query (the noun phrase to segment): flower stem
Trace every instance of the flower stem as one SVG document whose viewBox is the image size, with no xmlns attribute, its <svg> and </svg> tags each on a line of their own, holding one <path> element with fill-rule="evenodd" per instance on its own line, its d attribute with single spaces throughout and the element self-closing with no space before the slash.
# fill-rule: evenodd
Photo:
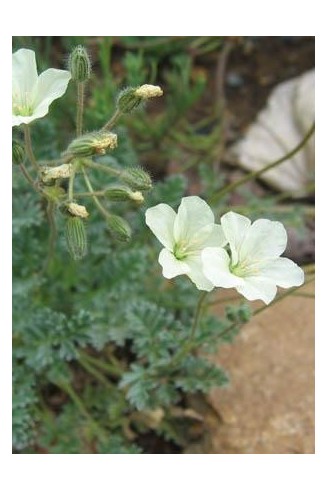
<svg viewBox="0 0 328 490">
<path fill-rule="evenodd" d="M 31 135 L 29 125 L 25 124 L 23 125 L 24 129 L 24 135 L 26 152 L 29 160 L 36 171 L 38 175 L 39 173 L 39 167 L 33 152 L 32 146 Z"/>
<path fill-rule="evenodd" d="M 218 201 L 229 192 L 233 191 L 238 187 L 249 181 L 258 177 L 269 170 L 279 165 L 287 160 L 291 158 L 301 150 L 306 144 L 313 134 L 315 129 L 315 123 L 313 123 L 311 127 L 302 140 L 296 147 L 282 157 L 269 164 L 265 166 L 259 170 L 251 172 L 246 175 L 242 178 L 237 181 L 230 184 L 226 186 L 220 191 L 213 194 L 209 201 L 212 205 L 213 204 Z"/>
<path fill-rule="evenodd" d="M 120 175 L 121 172 L 120 171 L 104 165 L 91 161 L 88 161 L 84 162 L 84 165 L 90 168 L 97 169 L 103 171 L 112 175 L 116 175 L 116 176 Z"/>
<path fill-rule="evenodd" d="M 193 343 L 196 331 L 200 321 L 202 315 L 204 302 L 207 297 L 208 293 L 207 291 L 203 291 L 200 296 L 197 304 L 192 326 L 189 338 L 187 340 L 180 351 L 174 356 L 170 363 L 170 367 L 171 367 L 177 364 L 193 349 L 194 345 Z"/>
<path fill-rule="evenodd" d="M 55 247 L 57 236 L 57 229 L 54 211 L 55 213 L 55 206 L 54 202 L 48 201 L 46 211 L 49 227 L 50 229 L 48 247 L 48 254 L 43 268 L 43 272 L 46 272 L 51 262 L 55 252 Z"/>
<path fill-rule="evenodd" d="M 92 193 L 93 196 L 92 196 L 95 203 L 101 213 L 102 213 L 107 219 L 110 215 L 107 210 L 103 207 L 98 198 L 96 197 L 95 192 L 89 179 L 86 171 L 84 167 L 82 167 L 82 170 L 85 182 L 88 189 L 90 193 Z"/>
<path fill-rule="evenodd" d="M 74 164 L 72 166 L 72 172 L 69 178 L 68 191 L 68 201 L 71 202 L 73 201 L 74 193 L 74 182 L 76 170 L 76 168 Z"/>
<path fill-rule="evenodd" d="M 23 163 L 22 162 L 19 166 L 20 169 L 25 178 L 34 189 L 35 190 L 38 192 L 40 192 L 40 191 L 37 187 L 33 180 L 33 179 Z"/>
<path fill-rule="evenodd" d="M 115 112 L 109 121 L 102 127 L 102 130 L 110 130 L 116 123 L 121 116 L 122 114 L 122 112 L 118 109 L 117 108 Z"/>
<path fill-rule="evenodd" d="M 76 124 L 76 131 L 77 137 L 82 136 L 83 120 L 84 100 L 84 96 L 85 82 L 78 82 L 77 85 L 77 103 Z"/>
<path fill-rule="evenodd" d="M 123 374 L 124 370 L 120 366 L 111 364 L 102 360 L 89 355 L 84 352 L 80 352 L 80 359 L 81 359 L 108 373 L 110 375 L 115 377 L 119 377 Z"/>
</svg>

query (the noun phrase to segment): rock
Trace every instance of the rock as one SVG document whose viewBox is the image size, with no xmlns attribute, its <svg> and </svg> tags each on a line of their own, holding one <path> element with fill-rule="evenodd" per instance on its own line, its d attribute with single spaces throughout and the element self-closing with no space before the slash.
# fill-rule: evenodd
<svg viewBox="0 0 328 490">
<path fill-rule="evenodd" d="M 300 76 L 280 84 L 274 89 L 269 98 L 266 106 L 259 114 L 256 121 L 249 127 L 244 138 L 233 146 L 230 151 L 230 157 L 242 167 L 251 171 L 256 171 L 282 157 L 298 145 L 309 130 L 314 120 L 314 69 Z M 314 137 L 313 135 L 304 148 L 287 161 L 264 173 L 260 177 L 264 181 L 278 190 L 287 191 L 296 197 L 304 197 L 314 192 L 309 190 L 309 186 L 314 183 Z"/>
<path fill-rule="evenodd" d="M 210 394 L 209 401 L 218 416 L 208 424 L 206 438 L 202 447 L 190 447 L 187 452 L 221 454 L 273 454 L 314 453 L 314 302 L 311 296 L 289 296 L 255 316 L 243 329 L 233 344 L 222 346 L 218 354 L 214 357 L 221 366 L 225 367 L 230 375 L 231 383 L 226 389 L 216 389 Z M 309 293 L 314 293 L 314 285 L 310 283 L 299 290 Z M 231 291 L 221 291 L 220 296 L 231 296 Z M 260 302 L 255 302 L 255 308 L 264 305 Z"/>
</svg>

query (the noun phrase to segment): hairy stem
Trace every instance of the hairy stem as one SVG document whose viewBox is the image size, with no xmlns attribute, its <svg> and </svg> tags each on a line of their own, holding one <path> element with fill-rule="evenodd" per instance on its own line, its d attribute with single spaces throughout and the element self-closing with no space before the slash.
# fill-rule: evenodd
<svg viewBox="0 0 328 490">
<path fill-rule="evenodd" d="M 78 82 L 77 85 L 77 103 L 76 124 L 76 133 L 77 137 L 82 136 L 83 122 L 84 99 L 84 96 L 85 82 Z"/>
<path fill-rule="evenodd" d="M 300 143 L 293 149 L 282 157 L 267 165 L 259 170 L 251 172 L 246 175 L 242 178 L 237 181 L 230 184 L 226 186 L 220 191 L 213 194 L 209 201 L 213 204 L 218 201 L 224 196 L 250 180 L 254 179 L 258 177 L 269 170 L 279 165 L 287 160 L 291 158 L 301 150 L 306 144 L 313 134 L 315 129 L 315 122 L 313 124 Z"/>
<path fill-rule="evenodd" d="M 201 318 L 203 310 L 204 302 L 207 297 L 208 293 L 207 291 L 203 291 L 200 296 L 197 304 L 194 318 L 189 338 L 183 346 L 181 350 L 174 356 L 170 363 L 170 367 L 175 365 L 179 363 L 194 347 L 193 341 L 194 341 L 195 334 Z"/>
<path fill-rule="evenodd" d="M 31 137 L 31 134 L 30 130 L 29 125 L 25 124 L 23 125 L 24 129 L 24 136 L 26 152 L 29 160 L 36 171 L 38 175 L 39 173 L 39 167 L 33 152 Z"/>
<path fill-rule="evenodd" d="M 121 172 L 108 166 L 105 166 L 101 164 L 91 161 L 88 161 L 84 162 L 84 165 L 90 168 L 97 169 L 112 175 L 118 176 Z"/>
<path fill-rule="evenodd" d="M 40 191 L 37 187 L 33 180 L 33 179 L 23 163 L 22 162 L 19 166 L 20 169 L 25 178 L 32 187 L 38 192 L 40 192 Z"/>
<path fill-rule="evenodd" d="M 95 192 L 89 179 L 86 171 L 84 167 L 82 167 L 82 170 L 85 182 L 89 192 L 93 194 L 93 199 L 100 212 L 101 212 L 107 219 L 110 215 L 106 209 L 104 208 L 95 194 Z"/>
<path fill-rule="evenodd" d="M 122 114 L 122 112 L 118 109 L 117 108 L 115 112 L 109 121 L 102 127 L 102 130 L 108 130 L 112 129 L 112 128 L 116 123 L 121 116 Z"/>
</svg>

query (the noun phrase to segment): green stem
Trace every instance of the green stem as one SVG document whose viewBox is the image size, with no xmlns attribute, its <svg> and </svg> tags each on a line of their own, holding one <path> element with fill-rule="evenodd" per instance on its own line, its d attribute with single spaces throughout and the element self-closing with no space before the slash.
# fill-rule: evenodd
<svg viewBox="0 0 328 490">
<path fill-rule="evenodd" d="M 122 116 L 122 112 L 118 109 L 117 108 L 115 112 L 109 121 L 102 127 L 102 130 L 108 130 L 112 129 L 112 128 L 116 123 L 121 116 Z"/>
<path fill-rule="evenodd" d="M 24 136 L 26 152 L 29 160 L 36 171 L 39 175 L 39 167 L 33 152 L 31 137 L 31 134 L 30 130 L 29 125 L 25 124 L 23 125 L 24 131 Z"/>
<path fill-rule="evenodd" d="M 48 201 L 47 206 L 46 212 L 48 220 L 49 227 L 50 229 L 48 247 L 48 254 L 43 268 L 43 272 L 45 272 L 49 266 L 51 262 L 55 252 L 55 247 L 57 236 L 57 228 L 55 218 L 55 205 L 52 201 Z"/>
<path fill-rule="evenodd" d="M 282 157 L 267 165 L 259 170 L 251 172 L 239 180 L 228 185 L 218 192 L 213 194 L 209 201 L 212 205 L 213 204 L 218 201 L 229 192 L 233 191 L 238 187 L 249 181 L 258 177 L 269 170 L 279 165 L 287 160 L 291 158 L 301 150 L 305 145 L 314 133 L 315 127 L 315 122 L 313 124 L 300 143 L 293 149 Z"/>
<path fill-rule="evenodd" d="M 107 389 L 111 390 L 113 389 L 113 385 L 108 381 L 106 377 L 93 366 L 89 364 L 89 363 L 85 358 L 81 357 L 78 360 L 78 361 L 84 369 L 106 387 Z"/>
<path fill-rule="evenodd" d="M 112 376 L 116 377 L 120 377 L 124 372 L 123 368 L 122 368 L 117 365 L 113 365 L 103 361 L 99 359 L 89 355 L 84 352 L 80 352 L 80 359 L 84 360 L 90 364 L 92 364 Z"/>
<path fill-rule="evenodd" d="M 81 413 L 88 421 L 90 425 L 93 429 L 95 434 L 103 436 L 103 432 L 102 429 L 89 413 L 82 400 L 69 383 L 63 381 L 56 383 L 58 387 L 64 391 L 72 400 Z"/>
<path fill-rule="evenodd" d="M 193 322 L 189 338 L 187 340 L 180 351 L 173 357 L 170 363 L 170 367 L 180 363 L 181 360 L 193 349 L 194 345 L 193 343 L 196 331 L 200 321 L 202 315 L 203 307 L 204 302 L 208 294 L 208 291 L 203 291 L 200 296 L 197 305 Z"/>
<path fill-rule="evenodd" d="M 78 198 L 92 197 L 95 196 L 100 197 L 104 197 L 105 195 L 105 191 L 94 191 L 93 193 L 89 192 L 87 192 L 75 193 L 75 197 Z"/>
<path fill-rule="evenodd" d="M 68 191 L 68 201 L 71 202 L 73 201 L 74 193 L 74 182 L 76 170 L 76 168 L 74 164 L 72 164 L 72 172 L 69 178 Z"/>
<path fill-rule="evenodd" d="M 96 169 L 108 173 L 112 175 L 119 176 L 121 172 L 118 170 L 112 168 L 95 162 L 90 161 L 86 161 L 85 160 L 84 165 L 90 168 Z"/>
<path fill-rule="evenodd" d="M 78 82 L 77 85 L 77 103 L 76 124 L 76 131 L 77 137 L 82 136 L 83 121 L 84 99 L 84 94 L 85 82 Z"/>
<path fill-rule="evenodd" d="M 40 191 L 37 187 L 33 180 L 33 179 L 23 163 L 22 162 L 19 166 L 20 169 L 25 178 L 34 189 L 35 190 L 38 192 L 40 192 Z"/>
<path fill-rule="evenodd" d="M 100 212 L 101 212 L 107 219 L 110 215 L 107 210 L 103 207 L 98 198 L 96 197 L 95 192 L 89 179 L 86 171 L 84 167 L 82 167 L 82 170 L 85 182 L 89 192 L 93 194 L 93 199 Z"/>
</svg>

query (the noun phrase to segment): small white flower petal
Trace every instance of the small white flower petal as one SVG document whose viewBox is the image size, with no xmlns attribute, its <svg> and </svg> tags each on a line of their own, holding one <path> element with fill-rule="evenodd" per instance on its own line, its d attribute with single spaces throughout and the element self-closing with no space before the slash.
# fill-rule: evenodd
<svg viewBox="0 0 328 490">
<path fill-rule="evenodd" d="M 302 269 L 290 259 L 282 257 L 269 261 L 262 267 L 260 271 L 261 277 L 267 278 L 273 282 L 277 285 L 283 288 L 286 288 L 303 285 L 304 281 L 304 273 Z"/>
<path fill-rule="evenodd" d="M 259 219 L 251 225 L 240 248 L 239 259 L 241 261 L 245 260 L 258 262 L 267 259 L 271 259 L 279 257 L 285 250 L 287 243 L 287 234 L 285 228 L 280 222 L 267 220 L 268 219 Z"/>
<path fill-rule="evenodd" d="M 194 255 L 190 255 L 186 257 L 183 261 L 185 263 L 189 266 L 190 270 L 187 274 L 191 280 L 196 286 L 200 290 L 210 291 L 215 287 L 212 283 L 204 274 L 203 269 L 203 265 L 200 254 L 196 254 Z"/>
<path fill-rule="evenodd" d="M 227 240 L 225 236 L 221 225 L 219 225 L 215 224 L 214 226 L 213 224 L 213 229 L 210 235 L 205 238 L 201 245 L 202 245 L 203 248 L 208 247 L 222 247 L 226 245 L 227 244 Z"/>
<path fill-rule="evenodd" d="M 27 94 L 32 93 L 37 83 L 38 77 L 35 55 L 35 51 L 28 49 L 20 49 L 12 54 L 12 81 L 13 97 L 17 96 L 18 97 L 23 96 L 24 98 Z"/>
<path fill-rule="evenodd" d="M 151 230 L 157 238 L 168 250 L 173 251 L 174 243 L 173 232 L 176 215 L 175 211 L 168 205 L 162 203 L 148 209 L 145 214 L 146 222 L 147 225 Z"/>
<path fill-rule="evenodd" d="M 188 243 L 193 249 L 197 249 L 201 240 L 211 234 L 214 223 L 214 215 L 211 209 L 205 201 L 197 196 L 187 196 L 189 197 L 182 198 L 174 225 L 174 238 L 177 243 L 182 242 Z"/>
<path fill-rule="evenodd" d="M 39 118 L 48 113 L 49 107 L 52 102 L 64 94 L 71 78 L 71 73 L 65 70 L 53 69 L 52 68 L 42 72 L 38 79 L 37 88 L 34 103 L 34 111 L 33 115 L 35 115 Z"/>
<path fill-rule="evenodd" d="M 233 266 L 238 262 L 239 252 L 244 240 L 247 233 L 251 225 L 251 221 L 246 217 L 237 213 L 230 211 L 221 217 L 221 222 L 222 228 L 226 238 L 229 243 L 231 251 L 232 261 Z"/>
<path fill-rule="evenodd" d="M 18 116 L 12 115 L 12 126 L 18 126 L 22 124 L 28 124 L 32 122 L 34 120 L 38 118 L 39 117 L 31 116 Z"/>
<path fill-rule="evenodd" d="M 225 249 L 217 247 L 208 247 L 203 250 L 201 254 L 204 275 L 217 287 L 229 288 L 238 286 L 243 284 L 243 279 L 231 273 L 229 266 L 230 266 L 231 260 L 228 254 Z"/>
<path fill-rule="evenodd" d="M 244 277 L 243 280 L 244 284 L 236 287 L 237 291 L 244 296 L 247 300 L 262 300 L 265 304 L 269 304 L 274 298 L 277 292 L 277 288 L 275 284 L 261 277 L 252 276 L 250 277 Z"/>
<path fill-rule="evenodd" d="M 184 261 L 176 259 L 172 252 L 164 248 L 160 253 L 158 260 L 163 269 L 162 273 L 165 278 L 170 279 L 177 276 L 189 273 L 190 269 L 188 265 Z"/>
</svg>

